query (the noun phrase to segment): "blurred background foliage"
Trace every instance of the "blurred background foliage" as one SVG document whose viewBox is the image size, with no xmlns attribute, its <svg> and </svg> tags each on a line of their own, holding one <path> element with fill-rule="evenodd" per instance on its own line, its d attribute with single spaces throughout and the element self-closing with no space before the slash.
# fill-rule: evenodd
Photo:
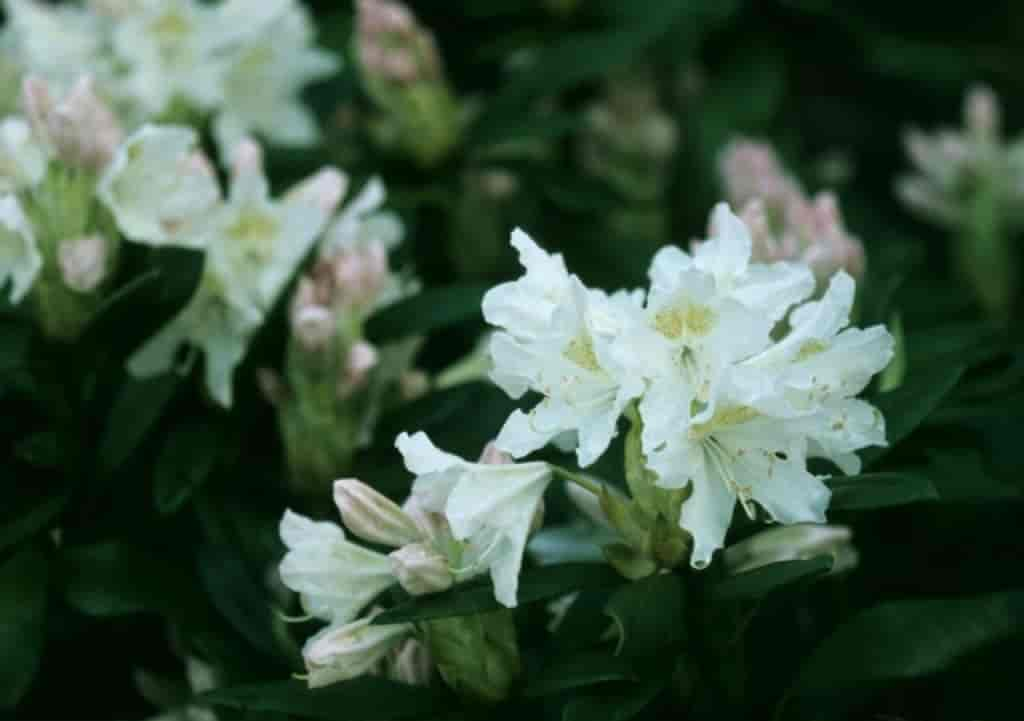
<svg viewBox="0 0 1024 721">
<path fill-rule="evenodd" d="M 715 165 L 723 145 L 736 134 L 769 140 L 808 189 L 835 188 L 848 226 L 866 245 L 869 271 L 860 302 L 863 322 L 902 322 L 911 404 L 927 404 L 927 390 L 939 388 L 935 412 L 887 458 L 887 469 L 912 468 L 927 475 L 944 502 L 900 505 L 868 514 L 839 510 L 832 518 L 852 525 L 862 558 L 858 572 L 756 610 L 747 635 L 750 675 L 743 709 L 691 709 L 694 718 L 770 718 L 786 690 L 796 688 L 777 718 L 1004 719 L 1015 700 L 1024 635 L 1024 515 L 1019 501 L 1024 365 L 1019 325 L 988 322 L 951 265 L 947 235 L 909 216 L 894 197 L 894 179 L 908 166 L 901 137 L 909 126 L 959 125 L 963 91 L 974 82 L 990 83 L 1003 102 L 1007 130 L 1024 125 L 1024 6 L 1019 3 L 827 2 L 815 0 L 502 0 L 410 3 L 422 23 L 434 31 L 452 87 L 467 107 L 462 139 L 442 161 L 425 170 L 381 142 L 352 48 L 353 14 L 349 2 L 313 1 L 321 44 L 347 56 L 345 70 L 307 93 L 325 128 L 325 144 L 311 151 L 271 151 L 268 174 L 281 189 L 328 161 L 362 179 L 381 175 L 409 231 L 400 259 L 415 266 L 429 295 L 369 324 L 379 338 L 435 328 L 420 355 L 420 366 L 439 372 L 471 350 L 484 327 L 477 308 L 483 287 L 517 272 L 507 233 L 520 224 L 589 283 L 610 288 L 640 285 L 655 249 L 703 235 L 709 208 L 722 196 Z M 0 512 L 0 701 L 12 718 L 142 718 L 157 714 L 156 699 L 179 705 L 189 695 L 177 650 L 187 648 L 215 666 L 222 684 L 282 680 L 294 670 L 271 575 L 280 550 L 275 524 L 288 500 L 274 410 L 257 392 L 255 369 L 280 366 L 286 323 L 268 323 L 237 377 L 237 400 L 230 412 L 216 409 L 184 378 L 130 381 L 123 370 L 123 357 L 185 301 L 197 281 L 198 259 L 184 250 L 156 252 L 158 272 L 141 278 L 107 309 L 74 347 L 46 344 L 10 313 L 0 319 L 0 451 L 5 497 Z M 410 481 L 390 443 L 398 430 L 427 429 L 440 446 L 471 457 L 495 434 L 512 403 L 482 383 L 435 392 L 382 418 L 375 444 L 356 460 L 355 474 L 398 496 Z M 582 157 L 587 109 L 612 83 L 639 73 L 653 86 L 657 103 L 676 124 L 677 141 L 663 168 L 639 166 L 625 183 L 587 171 Z M 552 712 L 525 702 L 502 708 L 509 718 Z M 664 173 L 653 191 L 642 183 L 650 173 Z M 582 704 L 579 718 L 603 718 Z"/>
</svg>

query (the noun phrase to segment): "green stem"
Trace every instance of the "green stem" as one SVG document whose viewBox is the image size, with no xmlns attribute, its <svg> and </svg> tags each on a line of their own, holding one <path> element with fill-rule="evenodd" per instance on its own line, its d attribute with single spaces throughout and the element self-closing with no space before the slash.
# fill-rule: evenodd
<svg viewBox="0 0 1024 721">
<path fill-rule="evenodd" d="M 561 478 L 566 481 L 574 483 L 579 486 L 592 493 L 599 498 L 603 495 L 603 489 L 601 484 L 582 475 L 578 474 L 556 465 L 551 466 L 554 475 Z"/>
</svg>

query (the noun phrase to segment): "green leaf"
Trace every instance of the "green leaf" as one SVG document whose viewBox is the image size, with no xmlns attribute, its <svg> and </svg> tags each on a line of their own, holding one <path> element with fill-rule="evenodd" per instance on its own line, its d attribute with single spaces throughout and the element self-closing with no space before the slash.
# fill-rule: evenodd
<svg viewBox="0 0 1024 721">
<path fill-rule="evenodd" d="M 115 471 L 145 439 L 147 434 L 160 419 L 165 409 L 171 402 L 180 383 L 180 376 L 172 373 L 144 380 L 129 378 L 120 389 L 111 409 L 103 435 L 100 440 L 98 453 L 100 466 L 105 473 Z"/>
<path fill-rule="evenodd" d="M 625 657 L 609 655 L 605 650 L 566 657 L 559 655 L 541 669 L 533 680 L 527 683 L 522 692 L 525 697 L 538 697 L 556 694 L 567 690 L 614 681 L 640 681 L 631 663 Z"/>
<path fill-rule="evenodd" d="M 445 696 L 428 688 L 397 683 L 373 676 L 366 676 L 319 689 L 307 689 L 303 682 L 296 680 L 229 688 L 210 692 L 199 697 L 196 702 L 236 709 L 246 712 L 274 713 L 291 718 L 311 719 L 317 721 L 377 721 L 388 718 L 397 721 L 402 719 L 421 718 L 444 711 L 447 705 Z"/>
<path fill-rule="evenodd" d="M 375 616 L 374 624 L 390 624 L 484 613 L 504 608 L 495 600 L 492 585 L 487 581 L 474 581 L 456 587 L 442 593 L 418 598 Z M 579 590 L 613 587 L 622 583 L 622 579 L 609 567 L 590 563 L 569 563 L 528 569 L 520 575 L 518 601 L 520 606 L 556 597 Z"/>
<path fill-rule="evenodd" d="M 619 636 L 616 654 L 629 658 L 653 658 L 685 640 L 686 621 L 684 588 L 681 579 L 674 574 L 657 574 L 627 585 L 620 589 L 609 599 L 605 610 L 614 622 Z"/>
<path fill-rule="evenodd" d="M 0 556 L 39 532 L 49 527 L 62 513 L 70 498 L 70 491 L 64 488 L 61 492 L 34 500 L 25 506 L 18 506 L 10 513 L 5 513 L 0 523 Z"/>
<path fill-rule="evenodd" d="M 66 440 L 58 431 L 50 429 L 34 433 L 18 441 L 14 450 L 15 456 L 26 463 L 37 468 L 52 469 L 60 468 L 70 455 L 69 450 L 66 446 Z"/>
<path fill-rule="evenodd" d="M 369 340 L 378 344 L 415 335 L 425 335 L 442 328 L 469 321 L 480 320 L 482 298 L 488 287 L 477 285 L 454 285 L 429 289 L 380 310 L 367 321 L 366 335 Z"/>
<path fill-rule="evenodd" d="M 165 614 L 178 619 L 197 611 L 195 596 L 196 580 L 183 569 L 143 548 L 124 542 L 111 541 L 66 549 L 62 557 L 65 596 L 70 604 L 86 615 L 106 617 L 145 612 Z"/>
<path fill-rule="evenodd" d="M 180 509 L 193 493 L 209 477 L 217 458 L 221 439 L 217 429 L 212 422 L 200 420 L 180 425 L 171 430 L 158 457 L 154 473 L 153 495 L 156 507 L 160 513 L 170 514 Z"/>
<path fill-rule="evenodd" d="M 617 536 L 610 530 L 597 524 L 578 520 L 570 524 L 565 524 L 543 528 L 530 539 L 528 549 L 531 556 L 541 565 L 548 565 L 557 563 L 578 562 L 604 563 L 602 547 L 617 540 Z"/>
<path fill-rule="evenodd" d="M 720 579 L 709 586 L 708 595 L 713 601 L 726 601 L 757 600 L 781 589 L 799 584 L 807 583 L 824 575 L 832 568 L 832 558 L 827 555 L 806 560 L 783 561 L 771 564 Z"/>
<path fill-rule="evenodd" d="M 6 374 L 26 365 L 29 347 L 30 331 L 28 327 L 9 320 L 1 320 L 0 325 L 0 373 Z"/>
<path fill-rule="evenodd" d="M 844 623 L 815 649 L 803 665 L 786 697 L 789 701 L 830 699 L 830 717 L 843 717 L 839 692 L 869 690 L 891 682 L 917 678 L 945 670 L 965 656 L 999 640 L 1024 631 L 1024 591 L 1012 591 L 970 598 L 896 601 L 881 604 L 858 614 Z M 787 715 L 778 714 L 779 718 L 801 718 L 805 716 L 799 703 L 789 703 Z"/>
<path fill-rule="evenodd" d="M 0 709 L 11 709 L 16 706 L 33 681 L 41 660 L 45 637 L 48 573 L 48 560 L 43 552 L 36 548 L 27 548 L 0 565 L 0 676 Z"/>
<path fill-rule="evenodd" d="M 938 500 L 940 496 L 930 479 L 924 475 L 901 472 L 891 473 L 870 473 L 853 476 L 838 476 L 830 478 L 827 482 L 832 491 L 830 506 L 833 510 L 861 510 L 902 505 L 924 501 Z"/>
<path fill-rule="evenodd" d="M 664 686 L 664 682 L 657 680 L 638 686 L 628 686 L 616 685 L 599 693 L 576 697 L 566 704 L 562 717 L 564 721 L 628 721 L 633 718 L 654 700 Z"/>
<path fill-rule="evenodd" d="M 935 410 L 958 383 L 965 370 L 964 365 L 945 365 L 926 371 L 918 371 L 910 374 L 898 389 L 880 394 L 872 400 L 885 419 L 888 448 L 870 448 L 863 452 L 862 457 L 866 465 L 876 462 L 890 449 L 912 433 Z"/>
<path fill-rule="evenodd" d="M 985 468 L 983 456 L 977 450 L 933 449 L 928 452 L 930 464 L 927 473 L 937 489 L 938 494 L 942 500 L 953 502 L 974 502 L 994 500 L 1021 499 L 1021 493 L 1016 488 L 991 477 Z"/>
</svg>

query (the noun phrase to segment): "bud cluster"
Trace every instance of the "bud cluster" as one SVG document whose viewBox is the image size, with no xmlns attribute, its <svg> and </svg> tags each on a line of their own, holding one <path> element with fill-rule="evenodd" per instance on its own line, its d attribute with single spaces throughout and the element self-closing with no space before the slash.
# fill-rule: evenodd
<svg viewBox="0 0 1024 721">
<path fill-rule="evenodd" d="M 752 259 L 758 262 L 795 261 L 810 265 L 821 289 L 838 269 L 844 270 L 855 278 L 861 278 L 865 269 L 865 257 L 862 242 L 845 228 L 836 196 L 832 192 L 822 191 L 810 198 L 797 180 L 787 173 L 771 145 L 747 139 L 739 139 L 731 142 L 722 153 L 719 169 L 728 203 L 741 210 L 740 216 L 749 228 L 753 242 Z"/>
</svg>

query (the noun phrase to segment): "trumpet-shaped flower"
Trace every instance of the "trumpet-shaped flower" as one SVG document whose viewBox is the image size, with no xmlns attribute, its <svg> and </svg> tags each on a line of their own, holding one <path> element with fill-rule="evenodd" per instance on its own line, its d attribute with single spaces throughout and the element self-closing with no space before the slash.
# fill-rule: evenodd
<svg viewBox="0 0 1024 721">
<path fill-rule="evenodd" d="M 199 227 L 220 201 L 220 192 L 213 170 L 206 159 L 197 149 L 198 138 L 195 131 L 188 127 L 147 125 L 137 131 L 122 144 L 100 180 L 97 195 L 112 213 L 121 231 L 131 240 L 152 245 L 177 245 L 185 247 L 201 248 L 209 240 Z"/>
<path fill-rule="evenodd" d="M 385 555 L 371 551 L 348 541 L 342 528 L 332 522 L 318 522 L 287 510 L 280 523 L 280 535 L 288 551 L 281 563 L 279 571 L 283 584 L 300 595 L 303 608 L 309 614 L 331 623 L 333 628 L 350 622 L 378 595 L 396 582 L 391 560 Z"/>
<path fill-rule="evenodd" d="M 519 458 L 570 432 L 576 435 L 580 465 L 589 465 L 602 454 L 616 433 L 616 424 L 626 405 L 644 391 L 644 382 L 613 347 L 639 315 L 641 295 L 621 292 L 612 296 L 584 287 L 577 277 L 567 275 L 561 256 L 548 256 L 520 231 L 512 236 L 527 272 L 521 280 L 494 288 L 484 299 L 484 312 L 489 321 L 507 329 L 494 335 L 490 348 L 493 364 L 492 379 L 514 398 L 531 389 L 545 397 L 530 413 L 514 412 L 500 433 L 495 445 Z"/>
<path fill-rule="evenodd" d="M 311 689 L 358 677 L 374 670 L 412 636 L 413 624 L 372 625 L 373 616 L 368 616 L 341 626 L 330 625 L 306 641 L 302 653 L 308 673 L 307 683 Z"/>
<path fill-rule="evenodd" d="M 43 178 L 47 165 L 46 151 L 35 137 L 29 124 L 21 117 L 11 116 L 0 122 L 0 192 L 14 192 L 20 189 L 37 185 Z"/>
<path fill-rule="evenodd" d="M 68 86 L 86 68 L 96 68 L 100 61 L 103 42 L 101 19 L 86 9 L 65 5 L 57 7 L 35 0 L 4 0 L 8 21 L 4 34 L 11 53 L 23 69 L 41 74 L 63 86 Z"/>
<path fill-rule="evenodd" d="M 226 32 L 230 31 L 229 23 L 247 25 L 245 37 L 235 44 L 224 69 L 222 109 L 214 122 L 215 133 L 222 152 L 231 150 L 245 135 L 255 132 L 281 145 L 311 145 L 319 139 L 320 133 L 313 114 L 298 98 L 302 86 L 335 73 L 341 64 L 334 55 L 313 46 L 314 29 L 307 11 L 296 0 L 279 0 L 267 3 L 262 18 L 250 19 L 252 12 L 250 3 L 227 2 L 221 9 L 219 19 Z"/>
<path fill-rule="evenodd" d="M 17 304 L 30 289 L 42 266 L 42 258 L 36 242 L 34 233 L 15 195 L 0 195 L 0 285 L 10 282 L 10 301 Z"/>
<path fill-rule="evenodd" d="M 421 432 L 413 435 L 402 433 L 395 442 L 408 469 L 417 476 L 412 494 L 419 506 L 428 512 L 443 513 L 455 539 L 464 543 L 461 556 L 463 568 L 457 570 L 457 577 L 466 578 L 489 570 L 498 601 L 509 608 L 516 605 L 519 573 L 527 540 L 547 486 L 552 477 L 552 470 L 546 463 L 504 464 L 495 465 L 470 462 L 437 449 L 426 435 Z"/>
<path fill-rule="evenodd" d="M 198 246 L 207 249 L 206 263 L 199 287 L 187 307 L 129 360 L 129 368 L 135 375 L 148 376 L 167 371 L 172 366 L 177 348 L 187 342 L 203 350 L 206 357 L 206 380 L 208 389 L 216 400 L 226 406 L 231 404 L 231 380 L 234 370 L 244 355 L 250 339 L 261 324 L 287 282 L 322 230 L 333 208 L 320 202 L 320 193 L 297 192 L 284 202 L 271 200 L 263 171 L 259 147 L 248 141 L 239 145 L 232 174 L 231 191 L 227 202 L 217 205 L 197 230 Z M 337 185 L 337 170 L 327 169 L 322 176 L 333 186 Z"/>
</svg>

